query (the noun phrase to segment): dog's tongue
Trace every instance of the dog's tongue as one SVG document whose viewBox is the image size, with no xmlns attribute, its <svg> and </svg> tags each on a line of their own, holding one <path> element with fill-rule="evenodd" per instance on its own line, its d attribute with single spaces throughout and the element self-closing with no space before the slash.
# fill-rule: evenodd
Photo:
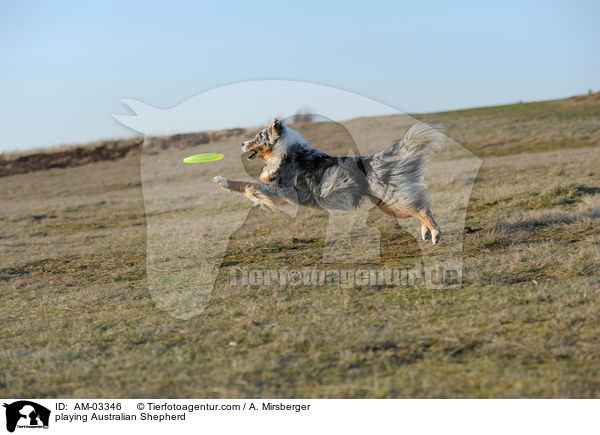
<svg viewBox="0 0 600 435">
<path fill-rule="evenodd" d="M 251 160 L 252 159 L 257 155 L 257 151 L 253 151 L 255 150 L 249 152 L 251 153 L 247 156 L 247 160 Z"/>
</svg>

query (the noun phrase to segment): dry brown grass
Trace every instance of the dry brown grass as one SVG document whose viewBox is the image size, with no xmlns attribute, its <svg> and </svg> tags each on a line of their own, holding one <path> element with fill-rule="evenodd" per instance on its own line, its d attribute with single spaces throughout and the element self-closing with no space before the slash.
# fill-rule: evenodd
<svg viewBox="0 0 600 435">
<path fill-rule="evenodd" d="M 485 157 L 468 205 L 464 249 L 464 286 L 457 290 L 433 290 L 420 286 L 321 286 L 233 287 L 226 284 L 230 267 L 291 266 L 310 267 L 320 261 L 325 240 L 326 216 L 305 212 L 296 220 L 247 207 L 245 202 L 209 184 L 213 175 L 231 175 L 240 171 L 237 142 L 214 143 L 209 151 L 223 152 L 229 157 L 212 165 L 179 166 L 180 158 L 196 149 L 172 150 L 149 157 L 144 187 L 154 201 L 143 206 L 139 156 L 67 169 L 58 169 L 0 178 L 0 397 L 18 397 L 600 397 L 600 249 L 600 187 L 598 127 L 589 122 L 598 115 L 599 102 L 566 100 L 423 116 L 427 120 L 447 122 L 449 135 Z M 225 216 L 235 219 L 248 216 L 225 246 L 225 264 L 204 312 L 186 321 L 159 310 L 149 288 L 146 267 L 146 243 L 160 243 L 160 225 L 174 223 L 201 227 Z M 413 267 L 421 262 L 420 245 L 400 224 L 375 211 L 368 222 L 382 234 L 382 262 L 395 267 Z M 353 120 L 348 125 L 354 137 L 378 150 L 404 133 L 410 119 L 384 117 Z M 432 162 L 427 175 L 434 193 L 453 189 L 444 183 L 445 172 L 462 164 L 458 154 L 446 153 Z M 327 125 L 304 124 L 305 134 L 316 144 L 344 147 L 343 134 Z M 183 263 L 198 274 L 195 256 L 184 250 Z M 444 198 L 438 198 L 439 214 L 444 215 Z"/>
</svg>

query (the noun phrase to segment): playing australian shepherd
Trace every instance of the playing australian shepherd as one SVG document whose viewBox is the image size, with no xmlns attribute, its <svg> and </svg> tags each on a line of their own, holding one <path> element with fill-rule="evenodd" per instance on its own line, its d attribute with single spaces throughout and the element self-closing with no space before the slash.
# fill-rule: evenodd
<svg viewBox="0 0 600 435">
<path fill-rule="evenodd" d="M 393 144 L 390 148 L 368 156 L 350 157 L 340 157 L 330 156 L 309 146 L 299 133 L 274 118 L 267 127 L 257 133 L 254 139 L 242 143 L 241 148 L 249 160 L 259 157 L 267 163 L 260 175 L 260 182 L 234 181 L 218 175 L 213 181 L 226 190 L 243 194 L 256 205 L 265 206 L 274 211 L 278 211 L 278 206 L 290 202 L 311 207 L 319 207 L 329 210 L 355 210 L 370 202 L 387 214 L 397 218 L 417 217 L 420 221 L 422 239 L 426 240 L 430 233 L 432 244 L 438 244 L 442 233 L 431 212 L 429 193 L 424 181 L 424 163 L 431 154 L 440 148 L 444 138 L 437 126 L 425 123 L 418 123 L 410 128 L 403 139 Z"/>
</svg>

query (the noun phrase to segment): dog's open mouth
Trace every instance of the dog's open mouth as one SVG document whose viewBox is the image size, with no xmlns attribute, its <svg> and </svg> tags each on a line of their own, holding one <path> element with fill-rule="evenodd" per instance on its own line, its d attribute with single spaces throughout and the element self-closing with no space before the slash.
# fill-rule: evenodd
<svg viewBox="0 0 600 435">
<path fill-rule="evenodd" d="M 247 157 L 247 160 L 251 160 L 255 158 L 258 153 L 257 151 L 253 150 L 251 151 L 250 151 Z"/>
</svg>

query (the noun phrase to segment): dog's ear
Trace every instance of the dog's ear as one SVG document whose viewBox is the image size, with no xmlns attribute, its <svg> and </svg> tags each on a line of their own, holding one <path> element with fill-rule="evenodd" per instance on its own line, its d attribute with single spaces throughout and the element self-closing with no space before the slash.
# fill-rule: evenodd
<svg viewBox="0 0 600 435">
<path fill-rule="evenodd" d="M 274 137 L 279 137 L 281 134 L 283 128 L 283 124 L 282 123 L 278 118 L 274 118 L 270 123 L 268 127 L 268 134 Z"/>
</svg>

